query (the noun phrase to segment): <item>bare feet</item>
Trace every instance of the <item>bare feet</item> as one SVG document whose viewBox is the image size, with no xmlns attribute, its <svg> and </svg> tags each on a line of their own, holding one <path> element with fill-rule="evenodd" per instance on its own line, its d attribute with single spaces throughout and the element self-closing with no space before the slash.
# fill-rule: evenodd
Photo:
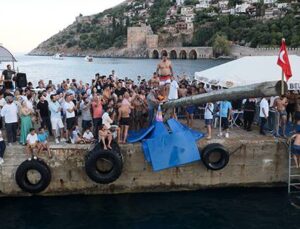
<svg viewBox="0 0 300 229">
<path fill-rule="evenodd" d="M 209 140 L 211 139 L 211 136 L 207 136 L 206 139 Z"/>
<path fill-rule="evenodd" d="M 107 150 L 107 148 L 108 147 L 104 146 L 104 150 Z"/>
<path fill-rule="evenodd" d="M 109 145 L 106 147 L 111 150 L 113 148 Z"/>
</svg>

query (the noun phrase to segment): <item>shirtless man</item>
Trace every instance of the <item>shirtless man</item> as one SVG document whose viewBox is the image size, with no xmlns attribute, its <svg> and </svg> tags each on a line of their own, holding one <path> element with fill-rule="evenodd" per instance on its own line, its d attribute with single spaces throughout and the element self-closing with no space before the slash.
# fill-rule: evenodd
<svg viewBox="0 0 300 229">
<path fill-rule="evenodd" d="M 145 96 L 143 91 L 141 91 L 135 98 L 132 102 L 132 104 L 134 108 L 134 121 L 136 129 L 138 130 L 144 127 L 144 121 L 145 119 L 144 114 L 147 113 L 147 104 Z"/>
<path fill-rule="evenodd" d="M 126 93 L 128 94 L 128 92 L 127 92 L 124 94 L 124 98 L 121 105 L 118 110 L 118 118 L 119 124 L 121 128 L 121 139 L 120 143 L 124 143 L 125 144 L 127 139 L 129 126 L 130 124 L 130 117 L 131 109 L 133 109 Z"/>
<path fill-rule="evenodd" d="M 187 95 L 188 90 L 187 89 L 185 85 L 184 84 L 180 84 L 179 87 L 178 92 L 179 98 L 186 97 Z"/>
<path fill-rule="evenodd" d="M 288 104 L 288 100 L 287 100 L 286 96 L 282 95 L 274 101 L 274 106 L 277 110 L 279 114 L 279 125 L 281 126 L 282 130 L 283 136 L 286 137 L 285 132 L 286 132 L 286 128 L 287 116 L 286 108 Z"/>
<path fill-rule="evenodd" d="M 295 112 L 294 119 L 295 119 L 294 121 L 296 125 L 300 125 L 300 95 L 297 95 L 296 100 Z"/>
<path fill-rule="evenodd" d="M 156 72 L 159 77 L 160 81 L 160 87 L 161 85 L 164 89 L 164 97 L 167 97 L 169 93 L 169 86 L 171 82 L 171 76 L 173 76 L 173 72 L 172 65 L 171 61 L 167 59 L 167 53 L 164 53 L 162 57 L 162 61 L 158 64 Z"/>
</svg>

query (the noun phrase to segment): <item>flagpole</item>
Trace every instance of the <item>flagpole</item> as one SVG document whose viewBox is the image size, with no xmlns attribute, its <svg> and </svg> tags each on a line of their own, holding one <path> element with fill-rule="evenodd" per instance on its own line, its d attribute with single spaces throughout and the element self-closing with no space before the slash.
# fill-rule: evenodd
<svg viewBox="0 0 300 229">
<path fill-rule="evenodd" d="M 282 73 L 281 84 L 281 95 L 284 95 L 284 72 L 282 69 Z"/>
</svg>

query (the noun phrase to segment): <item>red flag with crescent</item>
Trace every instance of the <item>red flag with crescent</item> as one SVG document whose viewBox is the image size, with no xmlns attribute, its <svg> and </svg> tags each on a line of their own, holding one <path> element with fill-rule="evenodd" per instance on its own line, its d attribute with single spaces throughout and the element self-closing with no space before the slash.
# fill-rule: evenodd
<svg viewBox="0 0 300 229">
<path fill-rule="evenodd" d="M 279 54 L 277 64 L 282 68 L 282 72 L 283 71 L 287 81 L 292 77 L 292 73 L 290 64 L 287 51 L 286 48 L 285 40 L 283 38 Z"/>
</svg>

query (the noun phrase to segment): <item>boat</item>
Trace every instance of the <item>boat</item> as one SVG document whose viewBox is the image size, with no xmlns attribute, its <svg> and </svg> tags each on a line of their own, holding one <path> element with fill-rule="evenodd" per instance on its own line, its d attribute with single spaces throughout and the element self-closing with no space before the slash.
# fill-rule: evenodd
<svg viewBox="0 0 300 229">
<path fill-rule="evenodd" d="M 64 58 L 63 59 L 63 54 L 59 53 L 57 53 L 51 57 L 56 60 L 63 60 Z"/>
<path fill-rule="evenodd" d="M 93 62 L 93 57 L 88 55 L 87 57 L 86 55 L 85 59 L 84 57 L 85 61 L 89 62 Z"/>
</svg>

